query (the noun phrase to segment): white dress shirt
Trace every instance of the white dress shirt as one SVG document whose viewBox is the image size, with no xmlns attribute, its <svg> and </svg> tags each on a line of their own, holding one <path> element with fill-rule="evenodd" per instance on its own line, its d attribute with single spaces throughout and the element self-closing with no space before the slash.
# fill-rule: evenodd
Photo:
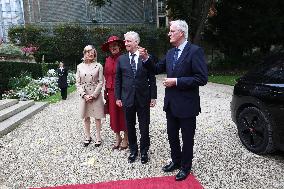
<svg viewBox="0 0 284 189">
<path fill-rule="evenodd" d="M 135 53 L 134 59 L 136 67 L 135 65 L 135 67 L 137 71 L 137 67 L 139 55 L 139 51 L 137 49 L 137 51 L 133 53 L 134 55 Z M 132 55 L 131 57 L 132 53 L 129 52 L 129 57 L 130 63 L 131 65 L 131 63 Z"/>
</svg>

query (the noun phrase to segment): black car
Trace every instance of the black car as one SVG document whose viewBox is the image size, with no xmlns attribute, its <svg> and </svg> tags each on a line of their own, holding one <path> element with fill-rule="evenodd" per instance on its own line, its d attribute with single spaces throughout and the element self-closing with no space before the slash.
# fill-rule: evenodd
<svg viewBox="0 0 284 189">
<path fill-rule="evenodd" d="M 240 140 L 247 149 L 257 154 L 264 154 L 273 152 L 275 150 L 284 150 L 284 54 L 278 54 L 265 59 L 257 68 L 249 72 L 237 80 L 237 82 L 235 86 L 231 103 L 231 115 L 234 122 L 236 123 Z"/>
</svg>

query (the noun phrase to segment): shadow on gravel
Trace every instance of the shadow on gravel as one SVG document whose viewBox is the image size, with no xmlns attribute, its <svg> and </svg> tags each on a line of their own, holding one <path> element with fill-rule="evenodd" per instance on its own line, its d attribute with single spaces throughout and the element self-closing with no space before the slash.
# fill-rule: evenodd
<svg viewBox="0 0 284 189">
<path fill-rule="evenodd" d="M 268 155 L 264 155 L 264 157 L 268 157 L 267 158 L 275 160 L 280 162 L 283 163 L 284 159 L 284 151 L 277 151 Z"/>
</svg>

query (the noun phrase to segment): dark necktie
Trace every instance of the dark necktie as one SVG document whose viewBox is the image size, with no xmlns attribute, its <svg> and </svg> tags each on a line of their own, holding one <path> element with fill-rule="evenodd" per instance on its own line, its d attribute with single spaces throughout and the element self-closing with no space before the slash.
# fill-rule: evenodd
<svg viewBox="0 0 284 189">
<path fill-rule="evenodd" d="M 134 74 L 135 77 L 136 75 L 136 64 L 134 58 L 136 54 L 131 54 L 132 58 L 131 57 L 131 62 L 130 62 L 132 70 Z"/>
<path fill-rule="evenodd" d="M 175 68 L 178 58 L 178 52 L 181 50 L 177 48 L 175 48 L 173 59 L 173 70 Z"/>
</svg>

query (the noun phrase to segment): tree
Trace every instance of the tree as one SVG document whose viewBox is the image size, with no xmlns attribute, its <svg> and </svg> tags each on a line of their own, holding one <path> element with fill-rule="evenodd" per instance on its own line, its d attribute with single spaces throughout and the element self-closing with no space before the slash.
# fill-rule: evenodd
<svg viewBox="0 0 284 189">
<path fill-rule="evenodd" d="M 240 57 L 244 55 L 252 55 L 253 52 L 257 51 L 262 54 L 269 52 L 272 46 L 284 46 L 284 13 L 282 9 L 284 6 L 283 0 L 272 0 L 268 2 L 265 0 L 252 0 L 248 1 L 240 0 L 231 1 L 225 0 L 218 0 L 216 6 L 218 13 L 218 15 L 209 19 L 209 23 L 206 32 L 205 38 L 212 43 L 226 55 L 232 57 Z"/>
<path fill-rule="evenodd" d="M 198 44 L 200 41 L 200 36 L 204 28 L 206 21 L 208 17 L 208 13 L 210 9 L 215 2 L 215 0 L 167 0 L 166 3 L 167 5 L 168 15 L 170 19 L 180 19 L 185 20 L 188 24 L 189 22 L 190 30 L 190 37 L 194 43 Z"/>
</svg>

